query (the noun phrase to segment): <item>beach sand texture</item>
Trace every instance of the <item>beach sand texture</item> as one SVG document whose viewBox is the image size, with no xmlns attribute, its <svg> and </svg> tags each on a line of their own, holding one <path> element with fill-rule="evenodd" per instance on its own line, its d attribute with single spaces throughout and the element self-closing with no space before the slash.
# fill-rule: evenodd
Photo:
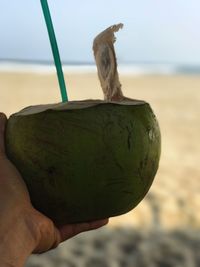
<svg viewBox="0 0 200 267">
<path fill-rule="evenodd" d="M 180 227 L 200 227 L 200 166 L 199 162 L 200 158 L 200 144 L 199 140 L 200 132 L 200 76 L 172 76 L 168 75 L 164 76 L 159 75 L 140 76 L 122 75 L 120 78 L 124 94 L 128 97 L 145 100 L 150 103 L 159 121 L 162 137 L 162 152 L 159 170 L 152 187 L 150 191 L 143 202 L 139 204 L 137 208 L 125 215 L 111 219 L 110 226 L 125 226 L 144 227 L 149 228 L 153 227 L 169 229 Z M 0 111 L 5 112 L 7 116 L 27 106 L 39 104 L 61 102 L 60 95 L 55 74 L 43 73 L 15 72 L 0 72 Z M 66 77 L 69 99 L 71 100 L 88 99 L 102 99 L 103 95 L 98 80 L 97 75 L 93 73 L 70 73 L 65 73 Z"/>
</svg>

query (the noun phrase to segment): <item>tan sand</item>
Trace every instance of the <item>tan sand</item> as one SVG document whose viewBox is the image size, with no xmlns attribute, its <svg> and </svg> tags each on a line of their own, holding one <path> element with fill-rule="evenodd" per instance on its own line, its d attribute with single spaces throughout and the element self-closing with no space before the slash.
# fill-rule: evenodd
<svg viewBox="0 0 200 267">
<path fill-rule="evenodd" d="M 133 211 L 125 215 L 111 219 L 111 225 L 129 225 L 146 227 L 155 226 L 165 227 L 169 228 L 174 227 L 200 227 L 200 144 L 199 140 L 200 132 L 200 76 L 121 76 L 120 80 L 123 85 L 123 91 L 126 96 L 133 98 L 146 100 L 150 103 L 158 118 L 160 124 L 162 135 L 162 155 L 159 170 L 154 183 L 149 193 L 143 202 Z M 26 106 L 44 103 L 54 103 L 60 101 L 60 95 L 55 75 L 51 74 L 11 73 L 0 72 L 0 111 L 5 112 L 8 116 L 14 112 L 18 111 Z M 66 75 L 69 97 L 70 100 L 86 99 L 91 98 L 98 99 L 103 97 L 96 74 L 67 73 Z"/>
</svg>

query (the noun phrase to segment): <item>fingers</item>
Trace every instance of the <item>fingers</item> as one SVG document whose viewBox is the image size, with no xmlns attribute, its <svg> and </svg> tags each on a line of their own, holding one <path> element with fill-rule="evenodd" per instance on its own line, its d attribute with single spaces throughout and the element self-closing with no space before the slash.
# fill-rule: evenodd
<svg viewBox="0 0 200 267">
<path fill-rule="evenodd" d="M 5 114 L 4 113 L 0 113 L 0 153 L 1 155 L 5 153 L 5 146 L 4 141 L 5 127 L 7 119 Z"/>
<path fill-rule="evenodd" d="M 56 248 L 60 243 L 82 232 L 93 230 L 101 227 L 107 224 L 108 223 L 108 219 L 91 222 L 87 223 L 73 224 L 66 225 L 60 228 L 59 229 L 55 227 L 52 221 L 46 218 L 45 223 L 43 222 L 41 227 L 40 228 L 40 234 L 39 243 L 33 252 L 34 253 L 42 253 L 49 250 Z"/>
<path fill-rule="evenodd" d="M 61 243 L 61 238 L 59 230 L 57 229 L 52 221 L 46 217 L 42 215 L 38 212 L 35 212 L 34 215 L 36 215 L 34 219 L 35 222 L 37 222 L 39 227 L 38 226 L 39 234 L 37 230 L 36 232 L 37 234 L 35 239 L 36 239 L 38 243 L 36 247 L 33 252 L 39 254 L 55 248 Z"/>
<path fill-rule="evenodd" d="M 76 224 L 72 224 L 66 225 L 62 227 L 59 228 L 61 238 L 61 242 L 62 242 L 82 232 L 93 230 L 97 229 L 107 224 L 108 224 L 109 219 L 103 219 L 105 220 L 101 220 L 92 222 Z"/>
</svg>

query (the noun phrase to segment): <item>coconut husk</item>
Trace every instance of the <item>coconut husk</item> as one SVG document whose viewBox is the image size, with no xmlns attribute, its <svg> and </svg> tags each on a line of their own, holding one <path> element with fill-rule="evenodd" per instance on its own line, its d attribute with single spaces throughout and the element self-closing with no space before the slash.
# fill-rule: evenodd
<svg viewBox="0 0 200 267">
<path fill-rule="evenodd" d="M 112 26 L 108 28 L 102 32 L 94 39 L 93 46 L 94 55 L 97 67 L 98 73 L 99 78 L 104 95 L 104 100 L 111 101 L 120 101 L 124 99 L 124 97 L 121 88 L 121 84 L 119 80 L 119 77 L 117 67 L 117 61 L 115 52 L 114 45 L 116 38 L 114 34 L 116 32 L 120 29 L 123 28 L 123 24 L 120 23 Z"/>
</svg>

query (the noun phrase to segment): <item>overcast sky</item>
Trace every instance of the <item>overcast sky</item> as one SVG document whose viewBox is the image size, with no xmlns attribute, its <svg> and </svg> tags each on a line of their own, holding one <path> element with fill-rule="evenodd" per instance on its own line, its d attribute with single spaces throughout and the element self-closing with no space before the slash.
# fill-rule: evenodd
<svg viewBox="0 0 200 267">
<path fill-rule="evenodd" d="M 115 0 L 73 0 L 69 1 L 63 0 L 49 0 L 49 4 L 51 11 L 60 50 L 62 60 L 67 61 L 93 61 L 92 46 L 93 38 L 102 30 L 113 24 L 121 22 L 125 25 L 124 29 L 117 34 L 117 40 L 116 47 L 118 59 L 122 62 L 133 61 L 168 62 L 197 64 L 200 63 L 200 0 L 194 0 Z M 51 60 L 52 56 L 51 51 L 39 0 L 0 0 L 0 58 L 46 60 Z"/>
</svg>

